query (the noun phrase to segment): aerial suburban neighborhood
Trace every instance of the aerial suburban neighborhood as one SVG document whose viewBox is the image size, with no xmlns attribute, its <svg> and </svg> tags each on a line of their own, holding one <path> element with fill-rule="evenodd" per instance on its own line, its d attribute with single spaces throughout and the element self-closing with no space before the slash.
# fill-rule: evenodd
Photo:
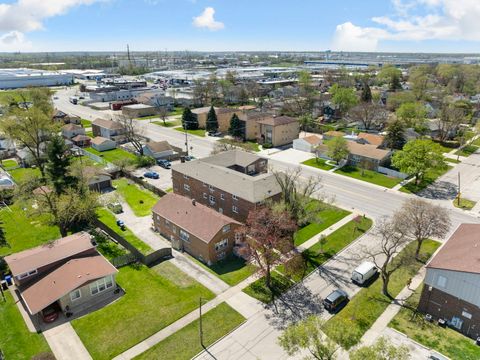
<svg viewBox="0 0 480 360">
<path fill-rule="evenodd" d="M 144 360 L 365 359 L 388 360 L 480 360 L 480 71 L 478 5 L 466 0 L 446 1 L 337 2 L 321 24 L 317 16 L 326 10 L 314 0 L 296 5 L 287 2 L 233 3 L 208 1 L 77 1 L 33 2 L 18 0 L 0 3 L 0 360 Z"/>
</svg>

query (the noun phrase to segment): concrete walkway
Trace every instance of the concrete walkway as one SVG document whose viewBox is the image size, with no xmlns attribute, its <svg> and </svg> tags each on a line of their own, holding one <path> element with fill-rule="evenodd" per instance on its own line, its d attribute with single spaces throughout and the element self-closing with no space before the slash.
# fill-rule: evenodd
<svg viewBox="0 0 480 360">
<path fill-rule="evenodd" d="M 371 327 L 363 336 L 361 340 L 361 345 L 372 345 L 380 336 L 384 335 L 386 329 L 391 320 L 397 315 L 400 310 L 405 302 L 422 283 L 426 272 L 424 267 L 422 267 L 412 280 L 411 284 L 403 289 L 397 296 L 395 301 L 390 304 L 382 314 L 375 322 Z"/>
<path fill-rule="evenodd" d="M 57 360 L 92 360 L 92 358 L 69 322 L 68 322 L 43 332 L 43 334 L 49 345 Z"/>
<path fill-rule="evenodd" d="M 172 250 L 173 258 L 167 261 L 170 262 L 182 271 L 206 287 L 217 295 L 229 289 L 229 285 L 190 259 L 185 255 L 176 250 Z"/>
<path fill-rule="evenodd" d="M 360 215 L 356 213 L 351 213 L 351 214 L 345 217 L 339 221 L 328 228 L 317 234 L 302 244 L 297 247 L 298 252 L 302 252 L 306 250 L 316 244 L 322 236 L 328 236 L 352 220 L 356 217 L 362 215 Z"/>
</svg>

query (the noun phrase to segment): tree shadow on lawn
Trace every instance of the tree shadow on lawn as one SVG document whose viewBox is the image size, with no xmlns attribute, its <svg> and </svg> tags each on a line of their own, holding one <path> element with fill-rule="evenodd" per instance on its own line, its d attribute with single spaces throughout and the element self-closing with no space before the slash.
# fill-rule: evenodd
<svg viewBox="0 0 480 360">
<path fill-rule="evenodd" d="M 458 186 L 452 183 L 443 181 L 438 181 L 431 184 L 426 187 L 426 188 L 422 190 L 417 193 L 418 196 L 430 199 L 447 200 L 454 200 L 458 193 Z"/>
<path fill-rule="evenodd" d="M 271 303 L 265 305 L 266 309 L 269 310 L 265 316 L 266 318 L 273 327 L 279 330 L 284 330 L 289 325 L 297 322 L 314 314 L 320 314 L 323 310 L 320 296 L 311 292 L 303 283 L 298 283 L 285 293 L 277 298 Z"/>
</svg>

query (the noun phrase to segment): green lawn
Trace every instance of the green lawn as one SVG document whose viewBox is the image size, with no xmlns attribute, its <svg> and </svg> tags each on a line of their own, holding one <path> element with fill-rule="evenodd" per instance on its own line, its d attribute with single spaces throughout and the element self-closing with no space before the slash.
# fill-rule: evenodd
<svg viewBox="0 0 480 360">
<path fill-rule="evenodd" d="M 324 210 L 320 211 L 319 216 L 319 222 L 309 224 L 305 226 L 298 230 L 294 236 L 294 240 L 295 246 L 298 246 L 305 242 L 311 238 L 339 221 L 350 214 L 350 212 L 333 206 Z"/>
<path fill-rule="evenodd" d="M 473 340 L 450 328 L 443 328 L 434 323 L 426 322 L 423 314 L 411 310 L 417 308 L 423 286 L 420 286 L 415 292 L 407 301 L 409 308 L 403 307 L 390 323 L 389 326 L 407 335 L 408 337 L 453 359 L 472 360 L 480 359 L 480 347 L 476 345 Z"/>
<path fill-rule="evenodd" d="M 10 168 L 18 166 L 18 164 L 15 160 L 11 159 L 6 159 L 8 160 L 2 160 L 2 166 L 7 169 Z"/>
<path fill-rule="evenodd" d="M 247 151 L 255 152 L 259 152 L 260 150 L 260 145 L 257 143 L 253 141 L 244 141 L 246 142 L 231 140 L 233 139 L 219 139 L 218 142 L 232 145 L 238 147 Z"/>
<path fill-rule="evenodd" d="M 363 335 L 386 309 L 390 303 L 389 299 L 381 293 L 382 283 L 380 278 L 367 288 L 360 290 L 351 300 L 348 305 L 326 323 L 326 334 L 328 335 L 332 328 L 345 326 L 351 334 L 345 342 L 341 344 L 344 348 L 349 349 L 358 343 Z M 413 265 L 402 267 L 393 274 L 390 281 L 389 289 L 392 296 L 397 296 L 400 291 L 407 285 L 408 280 L 416 274 L 423 264 L 416 261 Z M 435 251 L 439 247 L 440 243 L 429 240 L 425 240 L 422 247 L 422 255 L 426 261 Z M 405 256 L 412 257 L 416 246 L 416 242 L 412 242 L 397 256 L 401 257 Z M 399 261 L 399 258 L 392 261 Z"/>
<path fill-rule="evenodd" d="M 82 124 L 84 128 L 88 128 L 91 127 L 91 123 L 93 123 L 89 120 L 85 119 L 81 119 L 81 124 Z"/>
<path fill-rule="evenodd" d="M 444 160 L 447 162 L 455 164 L 461 163 L 461 161 L 456 159 L 450 158 L 445 157 Z"/>
<path fill-rule="evenodd" d="M 72 325 L 91 355 L 96 360 L 111 359 L 147 338 L 197 308 L 199 298 L 212 299 L 214 294 L 168 262 L 164 262 L 152 268 L 148 268 L 142 265 L 129 266 L 121 268 L 117 276 L 117 283 L 127 292 L 124 296 L 114 303 L 84 317 L 72 321 Z M 163 276 L 164 271 L 168 276 Z"/>
<path fill-rule="evenodd" d="M 172 127 L 176 127 L 181 125 L 181 121 L 180 120 L 177 120 L 173 121 L 167 121 L 166 120 L 165 125 L 163 121 L 154 121 L 153 123 L 160 126 L 169 128 Z"/>
<path fill-rule="evenodd" d="M 113 185 L 116 187 L 116 191 L 121 195 L 132 209 L 135 215 L 140 217 L 147 216 L 151 215 L 151 208 L 155 205 L 159 198 L 159 197 L 154 194 L 148 190 L 142 189 L 136 184 L 126 179 L 119 179 L 113 181 Z"/>
<path fill-rule="evenodd" d="M 183 109 L 184 111 L 183 107 L 180 107 L 176 106 L 173 111 L 169 112 L 168 116 L 178 116 L 183 114 Z"/>
<path fill-rule="evenodd" d="M 15 182 L 18 183 L 25 181 L 32 178 L 33 177 L 41 177 L 41 173 L 39 169 L 37 168 L 16 168 L 18 169 L 8 170 L 8 171 L 12 177 Z"/>
<path fill-rule="evenodd" d="M 335 171 L 335 173 L 342 174 L 340 175 L 348 176 L 353 178 L 371 183 L 389 188 L 393 188 L 403 180 L 401 179 L 387 176 L 371 170 L 364 170 L 364 174 L 362 177 L 362 170 L 355 167 L 349 166 L 344 166 L 344 167 Z"/>
<path fill-rule="evenodd" d="M 267 303 L 271 302 L 272 298 L 272 291 L 266 286 L 265 281 L 265 277 L 262 277 L 242 290 L 244 292 L 262 302 Z M 273 293 L 273 297 L 276 297 L 287 291 L 293 284 L 291 280 L 279 273 L 273 271 L 271 274 L 271 281 Z"/>
<path fill-rule="evenodd" d="M 335 167 L 328 164 L 327 164 L 325 159 L 318 158 L 315 158 L 307 160 L 303 162 L 302 163 L 302 164 L 313 167 L 323 170 L 327 170 L 326 171 L 330 170 L 334 168 Z"/>
<path fill-rule="evenodd" d="M 471 145 L 478 146 L 480 147 L 480 137 L 476 139 L 471 143 Z"/>
<path fill-rule="evenodd" d="M 224 260 L 220 261 L 216 263 L 211 266 L 208 266 L 193 257 L 189 257 L 208 271 L 222 280 L 231 286 L 236 285 L 250 276 L 256 271 L 256 267 L 251 264 L 247 264 L 246 261 L 236 256 L 233 255 L 228 258 Z"/>
<path fill-rule="evenodd" d="M 94 138 L 93 131 L 89 130 L 91 131 L 86 131 L 86 136 L 88 136 L 92 138 Z"/>
<path fill-rule="evenodd" d="M 60 233 L 57 227 L 45 225 L 49 219 L 48 215 L 37 217 L 33 217 L 27 214 L 18 203 L 9 206 L 12 211 L 8 211 L 8 209 L 3 209 L 0 213 L 0 220 L 3 224 L 3 228 L 5 232 L 6 239 L 11 247 L 0 247 L 0 256 L 18 252 L 44 244 L 46 242 L 57 239 L 61 237 Z"/>
<path fill-rule="evenodd" d="M 149 116 L 144 116 L 136 118 L 136 120 L 145 120 L 160 119 L 160 115 L 151 115 Z"/>
<path fill-rule="evenodd" d="M 196 320 L 154 346 L 139 356 L 134 358 L 138 360 L 155 360 L 159 359 L 180 360 L 188 360 L 203 350 L 199 340 L 199 320 Z M 219 339 L 228 334 L 245 321 L 244 317 L 225 303 L 221 303 L 216 307 L 206 313 L 202 316 L 203 342 L 205 346 L 209 346 Z"/>
<path fill-rule="evenodd" d="M 476 152 L 479 148 L 479 146 L 473 145 L 467 145 L 461 149 L 457 150 L 454 155 L 458 155 L 462 156 L 467 157 Z"/>
<path fill-rule="evenodd" d="M 7 360 L 27 360 L 31 359 L 35 356 L 41 354 L 50 353 L 50 349 L 45 339 L 42 334 L 32 333 L 29 331 L 11 294 L 5 291 L 6 303 L 0 297 L 0 348 L 3 352 Z"/>
<path fill-rule="evenodd" d="M 124 232 L 120 228 L 116 223 L 116 218 L 113 213 L 108 210 L 104 208 L 98 208 L 97 211 L 98 219 L 118 234 L 123 237 L 132 245 L 143 254 L 147 255 L 153 252 L 153 249 L 147 244 L 142 241 L 136 236 L 126 227 Z"/>
<path fill-rule="evenodd" d="M 407 193 L 411 193 L 415 194 L 424 189 L 428 186 L 433 183 L 441 176 L 454 167 L 452 166 L 446 166 L 445 168 L 432 170 L 427 171 L 423 180 L 419 184 L 415 184 L 415 180 L 411 181 L 402 187 L 401 186 L 400 191 Z"/>
<path fill-rule="evenodd" d="M 460 208 L 464 210 L 471 210 L 476 204 L 476 202 L 465 198 L 461 198 L 460 200 L 460 204 L 458 203 L 458 199 L 456 199 L 453 201 L 453 205 L 458 208 Z"/>
<path fill-rule="evenodd" d="M 205 137 L 205 130 L 203 129 L 199 129 L 195 130 L 186 130 L 187 133 L 193 135 L 201 137 Z M 185 130 L 181 127 L 175 127 L 174 130 L 184 133 L 185 133 Z"/>
<path fill-rule="evenodd" d="M 298 282 L 299 281 L 323 264 L 370 229 L 372 225 L 372 220 L 368 218 L 358 217 L 357 220 L 352 220 L 335 231 L 325 238 L 325 242 L 323 245 L 318 242 L 314 245 L 302 253 L 305 263 L 305 268 L 301 271 L 290 275 L 294 281 Z M 285 267 L 281 265 L 278 269 L 280 272 L 285 273 Z"/>
<path fill-rule="evenodd" d="M 106 160 L 106 161 L 111 163 L 118 160 L 126 158 L 134 160 L 137 159 L 135 155 L 124 150 L 119 148 L 114 149 L 106 151 L 100 152 L 90 147 L 89 148 L 85 148 L 85 150 Z"/>
</svg>

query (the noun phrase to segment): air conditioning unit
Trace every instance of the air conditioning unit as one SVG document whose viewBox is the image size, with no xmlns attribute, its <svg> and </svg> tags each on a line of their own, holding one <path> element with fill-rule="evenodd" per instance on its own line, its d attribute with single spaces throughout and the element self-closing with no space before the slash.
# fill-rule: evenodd
<svg viewBox="0 0 480 360">
<path fill-rule="evenodd" d="M 433 320 L 433 318 L 431 314 L 426 314 L 425 316 L 425 320 L 429 322 L 432 322 Z"/>
</svg>

